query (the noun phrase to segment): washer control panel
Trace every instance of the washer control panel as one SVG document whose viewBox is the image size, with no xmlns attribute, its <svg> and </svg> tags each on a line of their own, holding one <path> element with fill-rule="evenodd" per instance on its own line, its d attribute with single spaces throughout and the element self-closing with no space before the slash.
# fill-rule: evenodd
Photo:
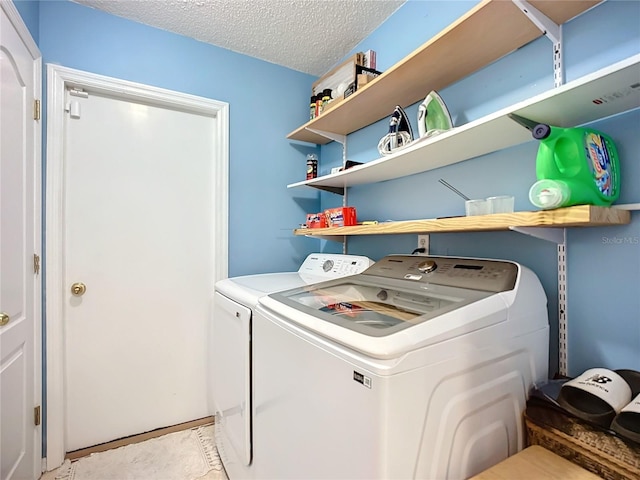
<svg viewBox="0 0 640 480">
<path fill-rule="evenodd" d="M 450 257 L 432 257 L 404 255 L 390 255 L 377 262 L 363 274 L 424 283 L 430 283 L 448 286 L 478 290 L 497 292 L 505 291 L 513 289 L 518 276 L 519 268 L 517 264 L 509 261 L 478 259 Z"/>
<path fill-rule="evenodd" d="M 318 276 L 325 276 L 328 278 L 334 278 L 358 274 L 363 272 L 375 263 L 370 259 L 364 256 L 337 254 L 310 254 L 305 260 L 297 272 Z"/>
</svg>

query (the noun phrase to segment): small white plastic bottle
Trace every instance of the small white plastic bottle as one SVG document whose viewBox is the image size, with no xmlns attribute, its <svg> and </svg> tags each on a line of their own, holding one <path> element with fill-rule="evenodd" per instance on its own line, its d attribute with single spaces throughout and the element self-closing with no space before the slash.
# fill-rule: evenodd
<svg viewBox="0 0 640 480">
<path fill-rule="evenodd" d="M 571 189 L 565 182 L 558 180 L 543 179 L 538 181 L 531 186 L 529 193 L 529 198 L 532 204 L 542 209 L 553 209 L 565 206 L 569 203 L 571 195 Z"/>
</svg>

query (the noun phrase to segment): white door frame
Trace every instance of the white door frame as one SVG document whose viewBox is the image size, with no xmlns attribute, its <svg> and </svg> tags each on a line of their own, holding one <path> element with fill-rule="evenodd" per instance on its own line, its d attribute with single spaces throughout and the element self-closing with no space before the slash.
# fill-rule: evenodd
<svg viewBox="0 0 640 480">
<path fill-rule="evenodd" d="M 228 277 L 228 179 L 229 145 L 229 107 L 227 103 L 94 74 L 47 63 L 47 133 L 46 218 L 46 336 L 47 410 L 46 414 L 47 438 L 47 470 L 51 470 L 63 464 L 65 453 L 64 355 L 64 330 L 63 326 L 64 294 L 66 287 L 63 283 L 64 251 L 64 176 L 63 161 L 65 101 L 65 91 L 67 87 L 76 87 L 117 97 L 125 100 L 140 101 L 162 107 L 178 108 L 182 111 L 215 117 L 213 173 L 214 251 L 215 264 L 214 281 Z"/>
</svg>

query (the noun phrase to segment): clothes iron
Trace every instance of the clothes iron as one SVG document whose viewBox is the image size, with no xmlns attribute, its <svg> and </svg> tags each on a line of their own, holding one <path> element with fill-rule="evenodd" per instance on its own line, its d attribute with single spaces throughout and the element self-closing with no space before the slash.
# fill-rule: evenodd
<svg viewBox="0 0 640 480">
<path fill-rule="evenodd" d="M 413 134 L 409 120 L 405 112 L 400 106 L 396 106 L 389 122 L 389 133 L 380 139 L 378 146 L 378 150 L 381 155 L 388 155 L 399 149 L 403 148 L 410 144 L 413 140 Z"/>
<path fill-rule="evenodd" d="M 451 116 L 444 102 L 440 96 L 436 91 L 431 91 L 426 97 L 418 109 L 418 126 L 420 138 L 436 134 L 453 128 L 453 124 Z"/>
</svg>

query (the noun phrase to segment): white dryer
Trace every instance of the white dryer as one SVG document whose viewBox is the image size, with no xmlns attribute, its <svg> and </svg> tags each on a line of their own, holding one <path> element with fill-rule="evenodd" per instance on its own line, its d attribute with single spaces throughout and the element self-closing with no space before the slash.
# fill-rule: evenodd
<svg viewBox="0 0 640 480">
<path fill-rule="evenodd" d="M 403 256 L 387 256 L 361 274 L 262 297 L 256 310 L 253 352 L 254 376 L 254 477 L 260 479 L 460 479 L 472 476 L 519 451 L 524 445 L 523 411 L 531 386 L 547 378 L 549 333 L 546 296 L 536 275 L 527 268 L 509 261 L 445 257 Z"/>
<path fill-rule="evenodd" d="M 252 400 L 251 339 L 253 326 L 253 311 L 260 297 L 266 294 L 360 273 L 374 263 L 364 256 L 314 253 L 308 256 L 297 271 L 242 276 L 222 280 L 216 283 L 215 287 L 211 336 L 210 375 L 210 407 L 215 417 L 215 429 L 216 445 L 228 475 L 232 479 L 249 477 L 252 473 L 251 466 L 252 458 L 251 405 Z"/>
</svg>

